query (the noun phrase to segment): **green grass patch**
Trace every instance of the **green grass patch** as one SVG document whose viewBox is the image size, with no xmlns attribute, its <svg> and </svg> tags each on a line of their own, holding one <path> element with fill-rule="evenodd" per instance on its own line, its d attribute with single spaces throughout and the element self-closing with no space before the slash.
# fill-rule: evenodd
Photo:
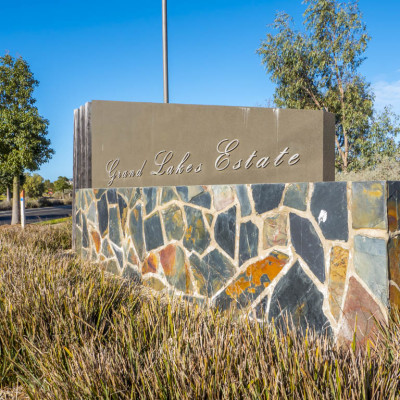
<svg viewBox="0 0 400 400">
<path fill-rule="evenodd" d="M 68 222 L 72 222 L 72 217 L 64 217 L 66 218 L 60 218 L 51 220 L 41 221 L 33 224 L 38 225 L 53 225 Z"/>
</svg>

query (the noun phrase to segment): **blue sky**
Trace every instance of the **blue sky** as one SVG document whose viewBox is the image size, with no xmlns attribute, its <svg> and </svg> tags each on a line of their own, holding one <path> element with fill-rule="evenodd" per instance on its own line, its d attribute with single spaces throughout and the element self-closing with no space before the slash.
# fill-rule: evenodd
<svg viewBox="0 0 400 400">
<path fill-rule="evenodd" d="M 163 102 L 162 83 L 161 0 L 104 1 L 100 0 L 40 0 L 5 1 L 1 5 L 2 22 L 0 26 L 0 55 L 7 51 L 14 56 L 20 55 L 27 60 L 40 84 L 35 93 L 40 114 L 50 120 L 49 137 L 56 152 L 51 161 L 43 166 L 39 172 L 43 177 L 54 180 L 61 174 L 72 178 L 73 110 L 89 100 L 106 100 Z M 276 11 L 283 10 L 292 15 L 298 24 L 305 7 L 300 0 L 168 0 L 170 96 L 171 103 L 255 106 L 266 106 L 273 95 L 274 87 L 265 73 L 260 58 L 255 52 L 273 20 Z M 396 0 L 375 1 L 361 0 L 359 4 L 372 39 L 366 53 L 367 59 L 360 70 L 375 89 L 377 109 L 389 103 L 400 113 L 400 2 Z"/>
</svg>

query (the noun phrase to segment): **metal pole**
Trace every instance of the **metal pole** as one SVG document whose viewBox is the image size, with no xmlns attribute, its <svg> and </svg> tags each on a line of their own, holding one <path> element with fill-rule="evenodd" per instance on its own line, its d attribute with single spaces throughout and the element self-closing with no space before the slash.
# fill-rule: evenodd
<svg viewBox="0 0 400 400">
<path fill-rule="evenodd" d="M 167 28 L 167 0 L 162 0 L 162 22 L 163 44 L 163 72 L 164 94 L 164 103 L 169 103 L 169 98 L 168 75 L 168 51 Z"/>
</svg>

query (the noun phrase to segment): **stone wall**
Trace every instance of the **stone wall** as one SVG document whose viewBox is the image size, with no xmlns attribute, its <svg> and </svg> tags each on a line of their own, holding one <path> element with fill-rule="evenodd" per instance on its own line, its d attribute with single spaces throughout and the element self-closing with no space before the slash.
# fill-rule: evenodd
<svg viewBox="0 0 400 400">
<path fill-rule="evenodd" d="M 352 341 L 356 319 L 358 340 L 362 341 L 373 326 L 373 318 L 385 322 L 391 302 L 400 306 L 400 244 L 397 234 L 400 229 L 400 182 L 338 182 L 279 184 L 92 189 L 76 190 L 76 250 L 84 257 L 106 265 L 110 272 L 138 279 L 154 289 L 177 293 L 198 302 L 208 301 L 221 309 L 235 307 L 249 310 L 254 318 L 280 321 L 289 311 L 295 323 L 306 329 L 306 325 Z"/>
</svg>

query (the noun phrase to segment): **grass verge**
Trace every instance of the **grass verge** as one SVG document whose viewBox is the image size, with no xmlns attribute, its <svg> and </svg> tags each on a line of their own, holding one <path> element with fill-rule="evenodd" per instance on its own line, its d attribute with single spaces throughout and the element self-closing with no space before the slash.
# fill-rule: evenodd
<svg viewBox="0 0 400 400">
<path fill-rule="evenodd" d="M 378 341 L 366 349 L 355 350 L 337 347 L 329 338 L 317 336 L 310 331 L 304 338 L 294 329 L 279 332 L 271 325 L 254 324 L 248 318 L 236 318 L 230 313 L 220 314 L 214 310 L 156 295 L 131 281 L 108 275 L 97 266 L 82 262 L 71 254 L 71 227 L 70 222 L 56 225 L 30 225 L 23 231 L 17 227 L 0 228 L 0 387 L 5 394 L 34 399 L 153 399 L 272 399 L 285 398 L 298 399 L 397 398 L 400 394 L 400 318 L 394 316 Z"/>
</svg>

